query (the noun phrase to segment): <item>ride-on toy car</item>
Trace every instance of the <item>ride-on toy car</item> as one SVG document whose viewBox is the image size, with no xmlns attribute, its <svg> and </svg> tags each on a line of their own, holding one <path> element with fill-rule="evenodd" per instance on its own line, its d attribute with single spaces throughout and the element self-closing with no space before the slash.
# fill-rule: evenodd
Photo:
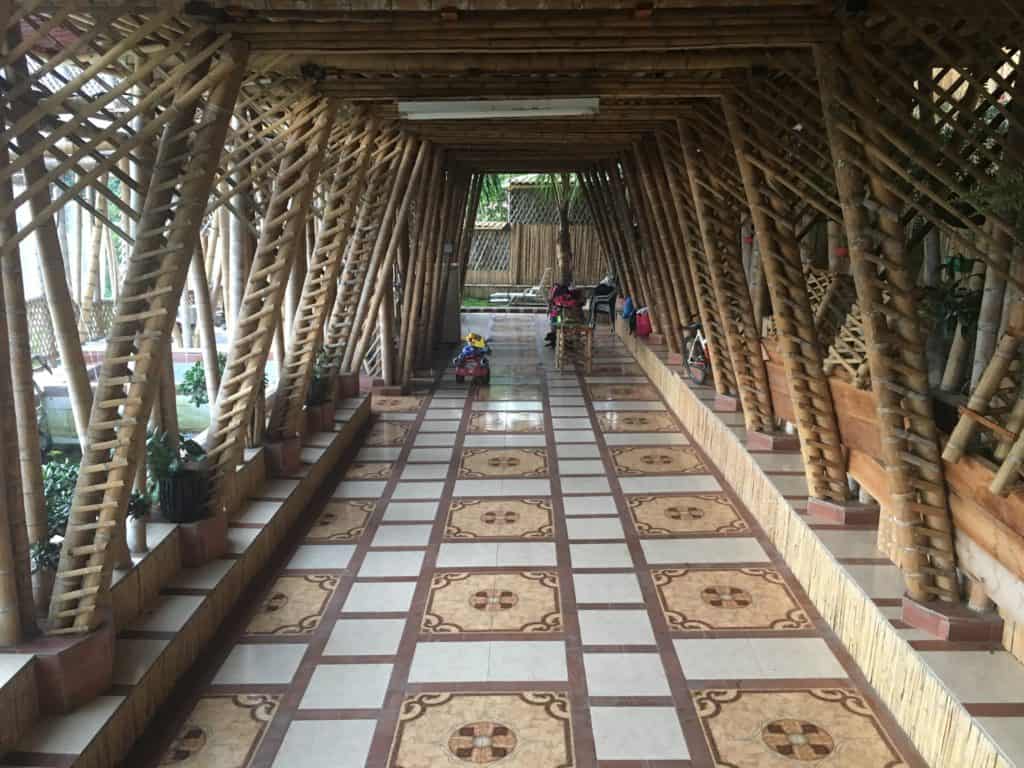
<svg viewBox="0 0 1024 768">
<path fill-rule="evenodd" d="M 463 383 L 467 377 L 485 385 L 489 383 L 490 373 L 488 355 L 490 351 L 485 339 L 477 334 L 471 333 L 464 338 L 466 342 L 459 354 L 453 361 L 456 382 Z"/>
</svg>

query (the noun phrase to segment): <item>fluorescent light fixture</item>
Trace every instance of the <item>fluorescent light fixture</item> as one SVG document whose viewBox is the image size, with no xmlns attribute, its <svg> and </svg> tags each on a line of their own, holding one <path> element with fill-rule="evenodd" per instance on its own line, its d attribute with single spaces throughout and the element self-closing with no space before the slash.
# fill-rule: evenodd
<svg viewBox="0 0 1024 768">
<path fill-rule="evenodd" d="M 483 100 L 398 101 L 398 109 L 402 118 L 410 120 L 471 120 L 505 118 L 553 117 L 593 115 L 599 112 L 599 100 L 596 96 L 575 98 Z"/>
</svg>

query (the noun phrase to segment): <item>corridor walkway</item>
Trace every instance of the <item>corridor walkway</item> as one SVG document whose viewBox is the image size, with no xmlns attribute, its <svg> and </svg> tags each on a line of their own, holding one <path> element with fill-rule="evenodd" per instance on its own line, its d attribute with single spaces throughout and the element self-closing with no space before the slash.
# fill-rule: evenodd
<svg viewBox="0 0 1024 768">
<path fill-rule="evenodd" d="M 411 397 L 375 397 L 376 418 L 365 444 L 321 509 L 310 510 L 309 521 L 216 651 L 207 657 L 168 716 L 158 717 L 131 765 L 428 768 L 493 764 L 505 768 L 732 766 L 746 768 L 807 764 L 867 768 L 923 765 L 807 600 L 754 521 L 731 497 L 719 468 L 709 466 L 617 340 L 601 327 L 591 376 L 556 371 L 542 342 L 543 320 L 535 316 L 497 316 L 494 326 L 492 386 L 477 391 L 455 384 L 450 376 L 433 392 Z"/>
</svg>

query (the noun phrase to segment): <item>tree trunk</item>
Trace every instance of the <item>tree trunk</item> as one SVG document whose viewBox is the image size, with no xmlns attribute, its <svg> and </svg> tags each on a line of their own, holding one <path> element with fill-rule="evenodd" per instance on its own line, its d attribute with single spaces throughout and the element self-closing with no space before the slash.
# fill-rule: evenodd
<svg viewBox="0 0 1024 768">
<path fill-rule="evenodd" d="M 560 282 L 564 285 L 568 285 L 572 279 L 573 258 L 569 222 L 570 192 L 570 181 L 568 173 L 562 173 L 557 181 L 559 186 L 558 205 L 558 270 L 560 277 Z"/>
</svg>

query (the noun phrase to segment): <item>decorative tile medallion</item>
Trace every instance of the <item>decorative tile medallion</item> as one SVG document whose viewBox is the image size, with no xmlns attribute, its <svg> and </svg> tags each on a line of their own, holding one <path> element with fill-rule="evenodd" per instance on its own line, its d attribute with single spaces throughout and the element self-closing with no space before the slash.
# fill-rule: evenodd
<svg viewBox="0 0 1024 768">
<path fill-rule="evenodd" d="M 657 401 L 661 399 L 658 391 L 653 385 L 646 383 L 625 383 L 621 384 L 588 384 L 591 399 L 597 401 L 624 400 L 634 400 Z"/>
<path fill-rule="evenodd" d="M 435 574 L 421 625 L 422 633 L 556 632 L 562 629 L 557 573 L 550 571 L 495 573 L 442 572 Z"/>
<path fill-rule="evenodd" d="M 682 474 L 707 474 L 711 471 L 700 459 L 694 448 L 687 446 L 629 446 L 610 449 L 619 475 Z"/>
<path fill-rule="evenodd" d="M 366 521 L 375 509 L 376 503 L 372 501 L 329 501 L 313 524 L 304 540 L 311 542 L 323 542 L 350 541 L 359 538 L 365 530 Z"/>
<path fill-rule="evenodd" d="M 450 506 L 445 535 L 449 538 L 552 538 L 552 511 L 549 501 L 538 499 L 522 499 L 508 500 L 496 499 L 492 500 L 463 500 L 453 501 Z"/>
<path fill-rule="evenodd" d="M 872 711 L 856 691 L 848 689 L 804 689 L 758 690 L 715 689 L 694 692 L 694 699 L 708 745 L 718 767 L 725 768 L 788 766 L 819 764 L 837 768 L 893 768 L 906 765 L 885 734 Z"/>
<path fill-rule="evenodd" d="M 629 496 L 628 502 L 635 527 L 642 537 L 682 536 L 689 534 L 726 534 L 747 532 L 749 528 L 729 499 L 723 494 L 704 495 L 652 496 Z"/>
<path fill-rule="evenodd" d="M 199 699 L 187 720 L 161 759 L 160 765 L 188 768 L 245 768 L 258 747 L 268 724 L 276 713 L 280 697 L 266 694 L 228 694 L 205 696 Z"/>
<path fill-rule="evenodd" d="M 423 397 L 407 396 L 387 396 L 373 394 L 371 402 L 371 411 L 375 413 L 388 412 L 401 412 L 408 413 L 417 411 L 423 401 Z"/>
<path fill-rule="evenodd" d="M 364 445 L 371 446 L 399 446 L 405 443 L 414 426 L 412 422 L 386 421 L 376 421 L 368 431 Z"/>
<path fill-rule="evenodd" d="M 679 431 L 679 427 L 668 413 L 658 412 L 630 411 L 605 411 L 597 414 L 600 427 L 603 432 L 658 432 L 671 433 Z"/>
<path fill-rule="evenodd" d="M 282 576 L 277 579 L 261 601 L 246 628 L 246 634 L 271 635 L 309 635 L 319 626 L 324 611 L 339 582 L 338 576 L 315 574 L 299 576 Z"/>
<path fill-rule="evenodd" d="M 488 433 L 544 433 L 544 415 L 539 412 L 512 412 L 481 411 L 471 414 L 468 431 L 475 434 Z"/>
<path fill-rule="evenodd" d="M 546 449 L 508 448 L 467 448 L 463 450 L 459 468 L 458 478 L 544 477 L 548 475 Z"/>
<path fill-rule="evenodd" d="M 560 693 L 528 692 L 511 694 L 427 693 L 410 697 L 404 700 L 388 764 L 389 768 L 431 768 L 463 766 L 498 765 L 502 768 L 574 768 L 569 697 Z"/>
<path fill-rule="evenodd" d="M 768 568 L 744 568 L 740 569 L 654 569 L 652 573 L 664 614 L 671 630 L 678 632 L 710 630 L 781 630 L 807 629 L 813 626 L 778 572 Z"/>
<path fill-rule="evenodd" d="M 393 467 L 393 463 L 383 462 L 372 462 L 368 463 L 353 463 L 346 470 L 343 476 L 343 480 L 387 480 L 390 476 Z"/>
</svg>

